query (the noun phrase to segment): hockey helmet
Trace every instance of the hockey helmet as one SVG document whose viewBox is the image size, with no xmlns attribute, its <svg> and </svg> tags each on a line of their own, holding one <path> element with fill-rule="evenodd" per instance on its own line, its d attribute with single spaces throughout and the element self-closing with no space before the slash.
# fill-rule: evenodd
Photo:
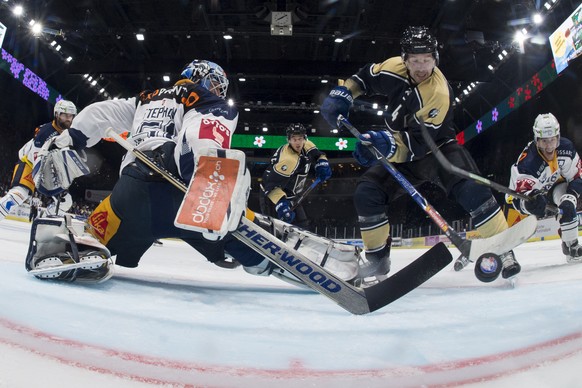
<svg viewBox="0 0 582 388">
<path fill-rule="evenodd" d="M 302 136 L 306 139 L 306 129 L 302 124 L 298 123 L 294 123 L 294 124 L 289 125 L 286 130 L 287 139 L 289 139 L 294 135 Z"/>
<path fill-rule="evenodd" d="M 229 83 L 227 76 L 223 69 L 220 66 L 213 62 L 204 60 L 194 60 L 186 65 L 181 74 L 183 78 L 189 79 L 205 88 L 220 97 L 225 99 Z"/>
<path fill-rule="evenodd" d="M 560 135 L 560 125 L 558 121 L 554 115 L 550 113 L 543 113 L 545 114 L 540 114 L 536 117 L 533 128 L 534 138 L 536 140 L 544 138 L 549 138 Z"/>
<path fill-rule="evenodd" d="M 438 41 L 430 33 L 427 27 L 423 26 L 409 26 L 404 32 L 400 41 L 403 62 L 407 60 L 408 54 L 412 54 L 431 53 L 435 59 L 437 66 L 439 62 Z"/>
<path fill-rule="evenodd" d="M 56 117 L 62 113 L 77 115 L 77 109 L 74 103 L 70 101 L 61 99 L 62 100 L 57 101 L 54 107 L 54 116 Z"/>
</svg>

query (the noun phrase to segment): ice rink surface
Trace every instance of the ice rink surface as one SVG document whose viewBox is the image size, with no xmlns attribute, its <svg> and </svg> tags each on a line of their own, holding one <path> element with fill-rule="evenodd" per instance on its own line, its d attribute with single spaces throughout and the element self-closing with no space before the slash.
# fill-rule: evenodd
<svg viewBox="0 0 582 388">
<path fill-rule="evenodd" d="M 25 272 L 24 261 L 29 242 L 30 224 L 7 220 L 0 223 L 0 387 L 141 387 L 152 386 L 177 387 L 190 386 L 219 387 L 435 387 L 444 386 L 499 387 L 579 387 L 582 358 L 582 265 L 566 264 L 558 240 L 523 244 L 515 252 L 523 268 L 514 289 L 503 278 L 487 285 L 474 278 L 472 265 L 460 272 L 453 272 L 452 264 L 415 291 L 379 311 L 363 316 L 353 316 L 318 294 L 286 284 L 278 279 L 247 275 L 242 269 L 228 270 L 210 264 L 194 250 L 180 241 L 164 240 L 164 247 L 151 247 L 136 270 L 117 267 L 115 277 L 101 285 L 69 284 L 38 280 Z M 393 273 L 422 254 L 423 250 L 393 249 L 392 266 Z"/>
</svg>

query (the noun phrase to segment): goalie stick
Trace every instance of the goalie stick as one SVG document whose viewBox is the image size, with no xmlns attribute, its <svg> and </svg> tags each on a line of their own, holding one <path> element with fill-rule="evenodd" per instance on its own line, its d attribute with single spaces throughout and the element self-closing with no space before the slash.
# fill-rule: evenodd
<svg viewBox="0 0 582 388">
<path fill-rule="evenodd" d="M 370 151 L 383 165 L 412 198 L 425 212 L 459 250 L 463 256 L 467 258 L 471 261 L 477 261 L 482 255 L 494 253 L 497 257 L 499 272 L 501 271 L 501 261 L 498 256 L 508 251 L 527 240 L 535 231 L 537 224 L 535 217 L 528 221 L 529 217 L 503 232 L 488 238 L 472 240 L 466 240 L 459 233 L 454 230 L 438 212 L 412 185 L 394 166 L 385 156 L 371 144 L 365 144 Z M 343 126 L 348 129 L 354 137 L 359 138 L 361 134 L 346 118 L 341 115 L 338 118 L 338 127 Z"/>
<path fill-rule="evenodd" d="M 405 295 L 422 284 L 452 262 L 452 256 L 443 243 L 437 244 L 410 264 L 390 277 L 367 288 L 358 288 L 340 279 L 312 261 L 245 217 L 243 217 L 238 228 L 232 235 L 267 258 L 275 264 L 291 273 L 315 291 L 327 297 L 352 314 L 366 314 L 377 310 L 383 307 Z M 186 192 L 187 188 L 186 184 L 166 170 L 158 165 L 146 155 L 109 128 L 107 131 L 110 137 L 114 139 L 137 158 L 180 190 Z"/>
</svg>

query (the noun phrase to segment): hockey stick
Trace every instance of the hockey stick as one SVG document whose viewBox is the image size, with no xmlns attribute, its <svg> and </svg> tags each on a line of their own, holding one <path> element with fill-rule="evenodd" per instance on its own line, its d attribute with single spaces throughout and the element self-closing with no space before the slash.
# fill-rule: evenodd
<svg viewBox="0 0 582 388">
<path fill-rule="evenodd" d="M 465 257 L 470 257 L 471 249 L 471 242 L 462 238 L 428 202 L 400 172 L 396 169 L 392 163 L 387 160 L 382 153 L 371 144 L 366 144 L 367 148 L 371 151 L 373 156 L 382 163 L 388 171 L 407 192 L 418 205 L 430 216 L 434 223 L 438 226 Z M 359 138 L 361 134 L 346 118 L 341 115 L 338 118 L 338 127 L 342 125 L 349 130 L 354 137 Z"/>
<path fill-rule="evenodd" d="M 437 244 L 417 259 L 391 277 L 372 286 L 364 289 L 354 287 L 316 264 L 299 252 L 291 248 L 271 234 L 243 216 L 237 231 L 233 232 L 233 236 L 277 265 L 297 277 L 307 286 L 332 300 L 347 311 L 353 314 L 366 314 L 385 306 L 408 293 L 429 279 L 449 264 L 452 260 L 451 254 L 443 243 Z M 181 191 L 186 192 L 187 188 L 186 184 L 158 165 L 146 155 L 109 128 L 107 134 L 137 158 Z"/>
<path fill-rule="evenodd" d="M 431 218 L 436 225 L 441 229 L 454 245 L 458 248 L 462 255 L 471 261 L 477 261 L 484 253 L 489 253 L 502 254 L 525 241 L 534 233 L 537 225 L 537 220 L 533 217 L 528 217 L 510 228 L 492 237 L 472 240 L 466 240 L 448 224 L 445 220 L 395 167 L 373 145 L 367 144 L 368 148 L 372 153 L 413 199 Z M 342 125 L 348 129 L 357 139 L 361 134 L 347 119 L 340 115 L 338 118 L 338 128 Z"/>
<path fill-rule="evenodd" d="M 321 180 L 320 178 L 316 178 L 313 182 L 301 195 L 291 208 L 291 211 L 295 210 L 307 196 L 320 182 L 321 184 Z"/>
<path fill-rule="evenodd" d="M 505 186 L 473 173 L 462 169 L 454 165 L 445 157 L 440 149 L 436 144 L 434 140 L 430 135 L 422 119 L 418 119 L 420 126 L 423 138 L 437 159 L 437 160 L 446 170 L 455 175 L 469 179 L 502 193 L 524 200 L 529 201 L 533 200 L 533 197 L 517 192 Z M 550 204 L 546 205 L 547 210 L 554 214 L 558 214 L 559 210 L 557 206 Z"/>
</svg>

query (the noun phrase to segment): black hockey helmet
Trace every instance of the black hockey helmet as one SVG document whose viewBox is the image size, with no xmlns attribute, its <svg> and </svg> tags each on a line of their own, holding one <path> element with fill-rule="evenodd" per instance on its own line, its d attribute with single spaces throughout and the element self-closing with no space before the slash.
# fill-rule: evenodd
<svg viewBox="0 0 582 388">
<path fill-rule="evenodd" d="M 306 129 L 302 124 L 298 123 L 294 123 L 294 124 L 289 125 L 286 130 L 287 139 L 289 139 L 294 135 L 298 135 L 302 136 L 306 139 Z"/>
<path fill-rule="evenodd" d="M 427 27 L 423 26 L 409 26 L 404 32 L 400 41 L 402 56 L 402 58 L 405 62 L 408 54 L 431 53 L 435 59 L 437 66 L 439 61 L 438 44 L 437 40 L 430 33 Z"/>
</svg>

